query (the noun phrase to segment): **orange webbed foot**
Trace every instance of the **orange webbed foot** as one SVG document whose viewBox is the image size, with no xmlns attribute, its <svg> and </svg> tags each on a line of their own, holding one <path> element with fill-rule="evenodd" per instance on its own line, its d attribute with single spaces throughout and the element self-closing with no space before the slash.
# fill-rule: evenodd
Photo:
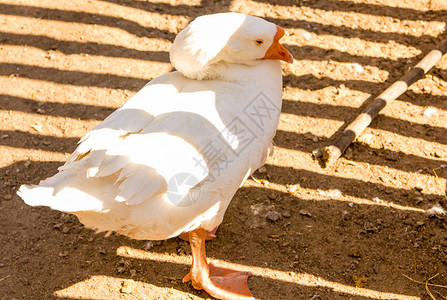
<svg viewBox="0 0 447 300">
<path fill-rule="evenodd" d="M 226 300 L 243 300 L 254 299 L 248 287 L 247 280 L 251 273 L 239 271 L 217 266 L 212 263 L 208 264 L 206 260 L 205 247 L 205 239 L 207 235 L 206 231 L 202 229 L 197 229 L 188 233 L 191 246 L 192 254 L 193 258 L 192 265 L 190 272 L 183 278 L 183 282 L 191 281 L 192 284 L 195 289 L 202 290 L 202 289 L 215 298 Z"/>
<path fill-rule="evenodd" d="M 251 273 L 234 270 L 217 266 L 212 263 L 208 264 L 209 270 L 209 277 L 204 274 L 199 274 L 191 275 L 191 271 L 183 278 L 183 282 L 191 281 L 194 288 L 205 291 L 210 295 L 218 299 L 233 300 L 243 300 L 254 299 L 249 289 L 247 281 Z"/>
</svg>

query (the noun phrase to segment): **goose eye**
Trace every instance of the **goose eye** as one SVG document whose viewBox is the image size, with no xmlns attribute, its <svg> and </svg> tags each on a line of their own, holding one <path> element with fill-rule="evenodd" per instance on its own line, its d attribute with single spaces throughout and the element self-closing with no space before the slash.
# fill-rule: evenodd
<svg viewBox="0 0 447 300">
<path fill-rule="evenodd" d="M 255 40 L 256 45 L 260 46 L 265 42 L 261 39 L 257 39 L 259 40 Z"/>
</svg>

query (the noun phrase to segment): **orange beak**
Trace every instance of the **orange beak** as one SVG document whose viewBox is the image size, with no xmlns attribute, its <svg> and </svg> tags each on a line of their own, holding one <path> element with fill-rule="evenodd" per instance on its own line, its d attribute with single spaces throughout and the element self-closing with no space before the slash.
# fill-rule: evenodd
<svg viewBox="0 0 447 300">
<path fill-rule="evenodd" d="M 268 50 L 263 58 L 264 59 L 278 59 L 284 61 L 288 63 L 293 63 L 293 57 L 289 51 L 282 46 L 279 42 L 281 38 L 285 33 L 284 29 L 280 26 L 276 26 L 277 28 L 277 32 L 275 36 L 274 35 L 274 40 L 272 44 Z"/>
</svg>

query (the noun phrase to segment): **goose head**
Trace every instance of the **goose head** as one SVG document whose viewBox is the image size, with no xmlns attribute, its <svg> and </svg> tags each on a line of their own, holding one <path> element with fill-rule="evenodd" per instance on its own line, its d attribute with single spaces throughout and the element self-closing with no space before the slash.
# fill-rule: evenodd
<svg viewBox="0 0 447 300">
<path fill-rule="evenodd" d="M 192 79 L 215 79 L 220 77 L 219 73 L 227 64 L 254 65 L 265 59 L 275 59 L 284 61 L 289 63 L 293 62 L 293 58 L 289 51 L 280 44 L 279 39 L 285 34 L 284 29 L 272 23 L 257 17 L 236 13 L 221 13 L 198 17 L 177 35 L 170 51 L 170 59 L 173 66 L 183 75 Z"/>
</svg>

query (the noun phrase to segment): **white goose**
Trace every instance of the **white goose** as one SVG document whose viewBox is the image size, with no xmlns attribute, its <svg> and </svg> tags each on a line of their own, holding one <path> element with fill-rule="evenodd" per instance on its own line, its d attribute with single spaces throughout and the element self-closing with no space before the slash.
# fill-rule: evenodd
<svg viewBox="0 0 447 300">
<path fill-rule="evenodd" d="M 191 280 L 195 289 L 203 289 L 218 299 L 246 299 L 252 296 L 247 285 L 248 273 L 225 270 L 206 264 L 205 239 L 222 222 L 223 216 L 235 192 L 250 174 L 263 165 L 268 155 L 279 119 L 282 96 L 282 76 L 280 60 L 292 63 L 293 57 L 278 41 L 285 34 L 283 29 L 260 18 L 234 13 L 224 13 L 199 17 L 178 34 L 170 52 L 171 63 L 178 70 L 152 80 L 134 96 L 82 138 L 77 148 L 57 174 L 35 186 L 22 185 L 18 193 L 27 204 L 34 206 L 48 206 L 54 209 L 75 214 L 85 226 L 101 231 L 114 231 L 135 239 L 155 240 L 166 239 L 187 233 L 191 244 L 193 259 L 191 270 L 183 281 Z"/>
</svg>

